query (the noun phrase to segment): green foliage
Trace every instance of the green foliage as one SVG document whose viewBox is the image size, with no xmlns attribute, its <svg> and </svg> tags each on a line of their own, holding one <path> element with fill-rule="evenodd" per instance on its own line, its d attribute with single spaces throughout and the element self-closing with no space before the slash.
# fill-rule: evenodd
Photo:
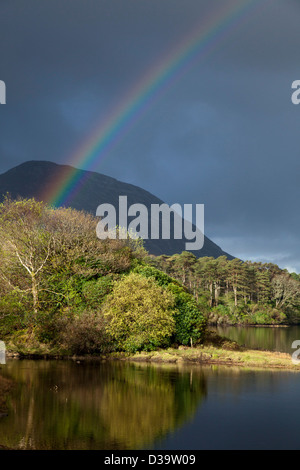
<svg viewBox="0 0 300 470">
<path fill-rule="evenodd" d="M 147 264 L 143 264 L 145 265 L 140 265 L 133 270 L 134 273 L 137 273 L 143 276 L 148 278 L 150 277 L 154 279 L 159 286 L 163 287 L 167 287 L 170 283 L 174 283 L 178 284 L 177 282 L 168 275 L 162 271 L 159 270 L 154 267 Z"/>
<path fill-rule="evenodd" d="M 25 349 L 27 339 L 36 349 L 36 342 L 65 349 L 73 353 L 99 353 L 114 347 L 126 351 L 151 350 L 172 344 L 195 345 L 205 338 L 207 323 L 252 324 L 271 324 L 291 322 L 300 322 L 300 275 L 289 273 L 270 263 L 241 262 L 237 259 L 228 261 L 225 256 L 215 259 L 209 257 L 197 258 L 191 253 L 185 252 L 171 256 L 147 257 L 142 241 L 129 238 L 99 240 L 96 235 L 97 220 L 92 215 L 72 209 L 54 209 L 33 199 L 13 201 L 7 197 L 0 206 L 0 231 L 2 243 L 0 249 L 0 335 L 4 338 L 16 337 Z"/>
<path fill-rule="evenodd" d="M 70 209 L 53 209 L 32 199 L 13 201 L 7 198 L 0 207 L 1 233 L 3 240 L 0 273 L 3 283 L 0 287 L 0 306 L 2 314 L 0 320 L 0 332 L 4 335 L 14 331 L 24 331 L 23 338 L 28 337 L 33 345 L 35 340 L 47 344 L 60 345 L 72 353 L 104 351 L 104 343 L 112 347 L 111 336 L 118 348 L 126 351 L 149 350 L 169 345 L 174 340 L 184 344 L 195 343 L 202 338 L 205 327 L 205 322 L 195 300 L 174 278 L 146 263 L 146 254 L 141 241 L 130 238 L 100 241 L 96 236 L 97 220 L 90 215 Z M 195 256 L 187 252 L 176 258 L 179 268 L 185 272 L 197 262 Z M 105 321 L 101 312 L 102 306 L 105 313 Z"/>
<path fill-rule="evenodd" d="M 0 334 L 1 340 L 16 330 L 24 328 L 26 324 L 26 312 L 20 298 L 20 296 L 14 291 L 0 297 Z"/>
<path fill-rule="evenodd" d="M 222 325 L 220 324 L 238 325 L 242 324 L 249 325 L 262 325 L 264 324 L 269 325 L 281 323 L 285 322 L 287 319 L 286 315 L 281 311 L 269 305 L 267 305 L 252 303 L 235 307 L 233 302 L 227 302 L 227 306 L 221 304 L 213 308 L 209 314 L 208 318 L 210 323 Z"/>
<path fill-rule="evenodd" d="M 139 264 L 146 254 L 140 240 L 98 240 L 96 233 L 97 219 L 89 214 L 71 209 L 60 208 L 55 209 L 33 199 L 16 201 L 6 198 L 0 206 L 0 229 L 2 241 L 0 257 L 0 334 L 4 336 L 19 330 L 27 331 L 29 338 L 35 336 L 37 340 L 54 344 L 60 339 L 62 322 L 67 322 L 68 326 L 64 331 L 75 338 L 75 331 L 81 331 L 84 325 L 83 318 L 91 323 L 93 316 L 86 317 L 86 311 L 97 311 L 113 287 L 113 280 L 126 273 Z"/>
<path fill-rule="evenodd" d="M 146 265 L 138 267 L 134 270 L 143 276 L 153 278 L 161 287 L 166 288 L 171 292 L 174 297 L 175 303 L 174 316 L 176 324 L 176 330 L 173 338 L 175 342 L 183 345 L 194 344 L 203 341 L 206 328 L 206 322 L 204 313 L 205 309 L 205 304 L 199 305 L 190 293 L 189 293 L 175 280 L 166 274 L 153 267 L 153 266 Z"/>
<path fill-rule="evenodd" d="M 176 330 L 174 341 L 180 344 L 187 345 L 192 345 L 203 341 L 205 336 L 206 326 L 206 320 L 204 315 L 201 311 L 194 298 L 180 286 L 179 286 L 172 283 L 168 285 L 168 289 L 173 295 L 175 299 L 175 306 L 176 308 L 175 312 Z"/>
<path fill-rule="evenodd" d="M 207 316 L 209 323 L 250 324 L 300 323 L 300 276 L 294 273 L 290 275 L 286 270 L 282 270 L 276 265 L 270 263 L 244 262 L 238 259 L 229 260 L 224 256 L 214 259 L 210 257 L 204 257 L 197 259 L 190 254 L 185 252 L 171 256 L 160 256 L 152 260 L 152 264 L 157 268 L 165 271 L 165 273 L 181 282 L 199 303 L 201 298 L 201 308 L 203 312 L 209 310 Z"/>
<path fill-rule="evenodd" d="M 105 276 L 98 279 L 89 281 L 85 281 L 82 286 L 82 294 L 84 302 L 89 308 L 98 308 L 102 303 L 105 299 L 107 295 L 111 292 L 113 285 L 113 280 L 111 276 Z"/>
<path fill-rule="evenodd" d="M 151 278 L 146 278 L 134 272 L 114 283 L 114 287 L 112 292 L 107 298 L 103 306 L 103 310 L 108 322 L 107 330 L 114 339 L 119 349 L 129 352 L 135 352 L 141 350 L 150 350 L 169 345 L 175 328 L 175 323 L 172 313 L 172 309 L 174 306 L 174 299 L 170 292 L 162 288 Z"/>
</svg>

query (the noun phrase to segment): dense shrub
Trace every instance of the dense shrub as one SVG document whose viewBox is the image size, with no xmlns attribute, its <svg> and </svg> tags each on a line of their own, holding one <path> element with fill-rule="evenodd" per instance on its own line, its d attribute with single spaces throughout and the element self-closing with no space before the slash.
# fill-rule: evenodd
<svg viewBox="0 0 300 470">
<path fill-rule="evenodd" d="M 9 292 L 0 298 L 0 339 L 4 338 L 11 333 L 26 326 L 26 311 L 20 299 L 20 296 L 15 292 Z"/>
<path fill-rule="evenodd" d="M 277 309 L 269 305 L 263 304 L 250 303 L 236 307 L 232 305 L 225 305 L 221 304 L 213 308 L 209 314 L 208 319 L 209 323 L 214 324 L 228 324 L 232 325 L 243 324 L 247 325 L 264 324 L 279 324 L 287 321 L 286 315 L 279 309 Z"/>
<path fill-rule="evenodd" d="M 205 316 L 193 296 L 187 292 L 181 287 L 172 283 L 168 284 L 168 290 L 174 295 L 175 303 L 175 311 L 176 331 L 174 341 L 180 344 L 187 345 L 192 345 L 204 341 L 207 323 Z"/>
<path fill-rule="evenodd" d="M 177 281 L 176 280 L 171 278 L 170 276 L 154 267 L 147 264 L 143 264 L 143 265 L 138 266 L 132 271 L 148 278 L 153 278 L 159 286 L 163 287 L 167 287 L 170 283 L 174 283 L 178 285 L 179 285 Z"/>
<path fill-rule="evenodd" d="M 107 295 L 111 292 L 113 285 L 113 280 L 111 276 L 103 276 L 98 279 L 84 282 L 82 289 L 82 295 L 84 303 L 90 308 L 98 308 L 104 300 Z"/>
<path fill-rule="evenodd" d="M 135 271 L 146 277 L 152 277 L 161 286 L 171 292 L 174 298 L 174 317 L 176 325 L 175 332 L 173 339 L 174 342 L 185 345 L 198 343 L 203 341 L 206 329 L 205 306 L 204 304 L 200 306 L 192 295 L 185 290 L 177 281 L 161 271 L 149 265 L 145 265 L 135 269 Z"/>
<path fill-rule="evenodd" d="M 82 354 L 86 353 L 90 354 L 108 352 L 112 350 L 113 346 L 109 335 L 106 330 L 106 320 L 101 312 L 93 312 L 88 310 L 68 317 L 64 316 L 58 322 L 59 327 L 58 340 L 63 348 L 73 354 Z"/>
</svg>

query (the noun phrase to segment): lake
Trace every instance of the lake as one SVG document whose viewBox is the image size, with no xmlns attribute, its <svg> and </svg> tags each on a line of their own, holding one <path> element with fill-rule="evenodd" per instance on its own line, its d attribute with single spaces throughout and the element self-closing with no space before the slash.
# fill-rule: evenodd
<svg viewBox="0 0 300 470">
<path fill-rule="evenodd" d="M 59 360 L 20 360 L 12 359 L 0 368 L 0 445 L 15 449 L 99 449 L 112 450 L 147 449 L 184 450 L 207 449 L 300 449 L 300 440 L 298 430 L 300 419 L 300 373 L 288 371 L 248 370 L 235 367 L 205 366 L 152 365 L 117 362 L 91 362 Z M 227 335 L 243 337 L 244 344 L 250 340 L 257 348 L 264 334 L 269 341 L 265 348 L 272 344 L 274 349 L 286 350 L 300 330 L 289 328 L 238 329 L 227 331 Z"/>
<path fill-rule="evenodd" d="M 300 326 L 280 327 L 261 327 L 257 326 L 253 327 L 249 326 L 248 327 L 236 326 L 220 326 L 211 328 L 221 336 L 225 336 L 241 345 L 254 349 L 261 349 L 284 352 L 291 354 L 295 349 L 290 348 L 294 340 L 300 340 Z"/>
</svg>

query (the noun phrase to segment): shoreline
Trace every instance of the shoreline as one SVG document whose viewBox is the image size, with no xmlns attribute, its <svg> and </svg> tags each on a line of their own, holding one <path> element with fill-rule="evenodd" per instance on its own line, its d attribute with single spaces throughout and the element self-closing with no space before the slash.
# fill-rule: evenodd
<svg viewBox="0 0 300 470">
<path fill-rule="evenodd" d="M 205 365 L 221 365 L 247 368 L 274 369 L 300 371 L 300 363 L 295 365 L 292 361 L 292 353 L 274 351 L 259 349 L 252 349 L 240 345 L 236 342 L 218 334 L 214 331 L 208 330 L 203 344 L 199 344 L 192 347 L 188 346 L 178 345 L 164 349 L 159 349 L 152 351 L 142 351 L 134 353 L 118 352 L 108 352 L 100 354 L 71 354 L 67 351 L 51 350 L 45 348 L 45 345 L 39 343 L 38 348 L 19 351 L 7 348 L 6 353 L 6 359 L 59 360 L 70 360 L 78 363 L 85 362 L 97 362 L 102 363 L 115 361 L 147 363 L 152 364 L 156 363 L 167 364 L 188 365 L 195 364 L 200 366 Z"/>
<path fill-rule="evenodd" d="M 267 328 L 288 328 L 292 326 L 300 326 L 299 324 L 242 324 L 244 323 L 235 324 L 223 323 L 225 324 L 219 323 L 221 324 L 212 323 L 208 323 L 208 327 L 218 328 L 219 327 L 240 327 L 247 328 L 247 327 L 254 328 L 260 328 L 258 327 Z"/>
<path fill-rule="evenodd" d="M 180 346 L 179 348 L 171 348 L 147 352 L 139 352 L 134 354 L 118 353 L 112 353 L 99 356 L 90 355 L 28 354 L 19 354 L 7 352 L 6 357 L 9 360 L 15 359 L 20 360 L 70 360 L 78 363 L 83 362 L 96 362 L 103 363 L 115 361 L 155 364 L 199 365 L 200 366 L 210 365 L 231 366 L 244 368 L 288 370 L 300 371 L 300 364 L 293 364 L 291 355 L 286 353 L 258 349 L 256 350 L 240 347 L 232 349 L 228 348 L 217 347 L 213 345 L 202 345 L 197 347 Z"/>
<path fill-rule="evenodd" d="M 254 350 L 243 348 L 233 351 L 215 347 L 204 346 L 197 348 L 190 348 L 170 349 L 162 351 L 157 351 L 149 353 L 138 353 L 128 358 L 129 361 L 134 362 L 161 363 L 170 363 L 186 365 L 188 364 L 209 365 L 215 365 L 246 368 L 272 369 L 300 371 L 300 365 L 293 364 L 291 355 L 285 353 L 261 350 Z"/>
</svg>

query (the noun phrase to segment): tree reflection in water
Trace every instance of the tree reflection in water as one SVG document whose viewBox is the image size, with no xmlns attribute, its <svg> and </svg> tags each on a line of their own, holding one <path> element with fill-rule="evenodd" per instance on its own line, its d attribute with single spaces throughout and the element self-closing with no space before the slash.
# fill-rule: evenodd
<svg viewBox="0 0 300 470">
<path fill-rule="evenodd" d="M 155 442 L 181 426 L 192 417 L 206 394 L 206 380 L 200 368 L 191 367 L 161 366 L 120 363 L 77 363 L 65 361 L 22 361 L 12 360 L 1 372 L 0 384 L 16 383 L 13 389 L 6 388 L 8 415 L 0 420 L 0 444 L 11 448 L 34 449 L 128 449 L 151 448 Z"/>
</svg>

